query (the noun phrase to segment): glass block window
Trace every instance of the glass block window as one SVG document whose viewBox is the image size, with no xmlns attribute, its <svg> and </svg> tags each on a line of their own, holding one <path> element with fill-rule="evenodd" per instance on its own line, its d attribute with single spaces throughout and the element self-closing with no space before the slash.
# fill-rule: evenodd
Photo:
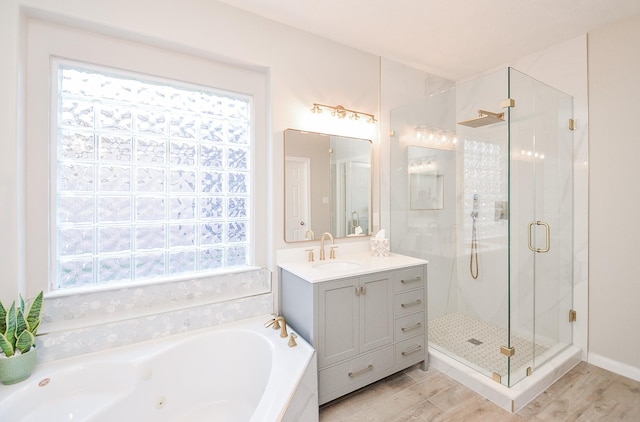
<svg viewBox="0 0 640 422">
<path fill-rule="evenodd" d="M 496 221 L 494 203 L 506 200 L 507 194 L 507 188 L 506 167 L 504 163 L 505 157 L 503 153 L 503 149 L 498 143 L 492 142 L 465 139 L 463 144 L 464 152 L 464 202 L 465 232 L 466 240 L 470 241 L 472 232 L 472 218 L 469 217 L 473 210 L 473 195 L 478 194 L 478 216 L 477 233 L 479 238 L 489 238 L 504 235 L 505 226 L 502 221 Z"/>
<path fill-rule="evenodd" d="M 176 277 L 251 265 L 252 147 L 251 97 L 205 87 L 63 61 L 55 62 L 57 81 L 57 102 L 55 162 L 54 210 L 55 230 L 52 237 L 55 262 L 55 289 L 160 277 Z"/>
</svg>

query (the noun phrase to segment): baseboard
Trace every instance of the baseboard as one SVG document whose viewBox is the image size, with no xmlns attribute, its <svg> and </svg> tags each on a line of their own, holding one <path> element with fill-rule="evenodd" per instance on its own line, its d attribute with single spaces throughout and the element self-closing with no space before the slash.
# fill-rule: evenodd
<svg viewBox="0 0 640 422">
<path fill-rule="evenodd" d="M 597 354 L 589 352 L 587 358 L 588 363 L 604 369 L 640 382 L 640 368 L 635 367 Z"/>
</svg>

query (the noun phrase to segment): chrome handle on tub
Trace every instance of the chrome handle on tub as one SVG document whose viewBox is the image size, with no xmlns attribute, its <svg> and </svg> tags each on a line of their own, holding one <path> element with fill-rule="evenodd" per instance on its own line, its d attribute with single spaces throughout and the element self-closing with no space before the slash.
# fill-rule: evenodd
<svg viewBox="0 0 640 422">
<path fill-rule="evenodd" d="M 362 369 L 355 372 L 349 372 L 348 375 L 350 377 L 355 377 L 362 374 L 367 372 L 371 370 L 373 370 L 373 365 L 369 364 L 367 367 Z"/>
<path fill-rule="evenodd" d="M 405 327 L 401 328 L 402 332 L 405 332 L 414 330 L 419 328 L 422 327 L 422 323 L 420 322 L 419 322 L 414 325 L 410 327 Z"/>
<path fill-rule="evenodd" d="M 421 281 L 421 277 L 419 276 L 416 277 L 412 279 L 404 280 L 406 279 L 402 279 L 399 281 L 403 284 L 407 284 Z"/>
<path fill-rule="evenodd" d="M 421 299 L 417 299 L 416 301 L 408 303 L 403 303 L 402 302 L 401 307 L 406 308 L 406 307 L 418 305 L 422 303 Z"/>
<path fill-rule="evenodd" d="M 421 350 L 422 350 L 422 345 L 418 345 L 417 347 L 411 350 L 406 351 L 402 352 L 403 357 L 404 356 L 408 356 L 406 355 L 412 354 Z"/>
</svg>

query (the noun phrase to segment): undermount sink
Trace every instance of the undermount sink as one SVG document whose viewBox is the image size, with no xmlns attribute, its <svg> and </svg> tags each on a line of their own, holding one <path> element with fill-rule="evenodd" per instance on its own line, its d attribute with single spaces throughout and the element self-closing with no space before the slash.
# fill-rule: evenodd
<svg viewBox="0 0 640 422">
<path fill-rule="evenodd" d="M 350 270 L 357 269 L 361 267 L 361 263 L 354 261 L 330 261 L 314 264 L 313 263 L 313 268 L 321 270 L 331 271 L 346 270 Z"/>
</svg>

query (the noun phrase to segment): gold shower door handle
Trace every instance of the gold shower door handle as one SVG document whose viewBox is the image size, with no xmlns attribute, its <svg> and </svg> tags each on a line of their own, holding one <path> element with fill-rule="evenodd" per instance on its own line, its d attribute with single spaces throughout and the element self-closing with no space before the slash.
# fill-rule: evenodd
<svg viewBox="0 0 640 422">
<path fill-rule="evenodd" d="M 528 246 L 531 251 L 538 253 L 547 253 L 550 249 L 550 227 L 548 223 L 541 221 L 535 221 L 530 223 L 529 222 L 528 239 Z M 534 225 L 538 226 L 540 225 L 545 227 L 546 237 L 546 241 L 545 248 L 535 248 L 532 242 L 532 229 Z"/>
</svg>

